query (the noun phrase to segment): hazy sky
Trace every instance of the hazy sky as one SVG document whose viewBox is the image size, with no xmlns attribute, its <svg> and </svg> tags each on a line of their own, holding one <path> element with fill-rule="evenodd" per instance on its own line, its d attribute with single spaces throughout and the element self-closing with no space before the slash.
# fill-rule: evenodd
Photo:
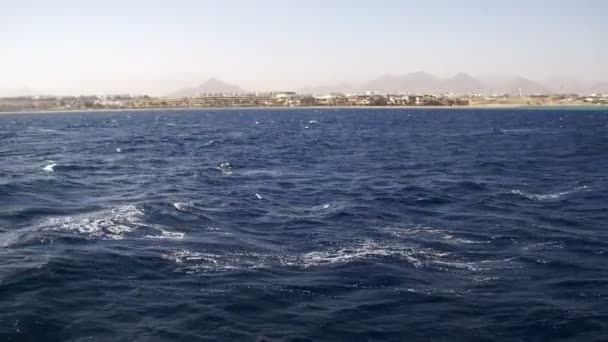
<svg viewBox="0 0 608 342">
<path fill-rule="evenodd" d="M 421 70 L 447 77 L 461 71 L 475 75 L 494 74 L 520 75 L 538 80 L 553 75 L 575 76 L 587 81 L 608 81 L 608 0 L 550 0 L 416 1 L 294 0 L 134 1 L 0 0 L 0 88 L 28 88 L 49 93 L 125 92 L 144 92 L 159 94 L 199 83 L 212 76 L 251 89 L 283 89 L 343 82 L 356 82 L 386 74 L 400 74 Z"/>
</svg>

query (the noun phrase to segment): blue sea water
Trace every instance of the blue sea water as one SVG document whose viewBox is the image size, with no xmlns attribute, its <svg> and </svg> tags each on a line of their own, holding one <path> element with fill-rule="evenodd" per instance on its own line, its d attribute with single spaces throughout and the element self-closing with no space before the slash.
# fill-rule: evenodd
<svg viewBox="0 0 608 342">
<path fill-rule="evenodd" d="M 0 341 L 596 341 L 608 341 L 608 115 L 607 111 L 523 110 L 467 110 L 304 109 L 298 110 L 222 110 L 17 114 L 0 116 Z"/>
</svg>

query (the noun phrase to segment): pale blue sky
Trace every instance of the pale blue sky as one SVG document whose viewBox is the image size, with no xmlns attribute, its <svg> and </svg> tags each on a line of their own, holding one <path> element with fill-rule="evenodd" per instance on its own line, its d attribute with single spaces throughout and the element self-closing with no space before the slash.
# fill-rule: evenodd
<svg viewBox="0 0 608 342">
<path fill-rule="evenodd" d="M 538 80 L 553 75 L 575 76 L 586 81 L 608 81 L 608 1 L 594 0 L 424 1 L 283 0 L 237 1 L 233 0 L 209 1 L 136 1 L 0 0 L 0 88 L 28 88 L 50 92 L 108 92 L 119 91 L 161 93 L 198 83 L 212 76 L 252 89 L 296 88 L 305 86 L 359 81 L 385 74 L 399 74 L 422 70 L 444 77 L 463 72 L 479 75 L 495 74 L 520 75 Z"/>
</svg>

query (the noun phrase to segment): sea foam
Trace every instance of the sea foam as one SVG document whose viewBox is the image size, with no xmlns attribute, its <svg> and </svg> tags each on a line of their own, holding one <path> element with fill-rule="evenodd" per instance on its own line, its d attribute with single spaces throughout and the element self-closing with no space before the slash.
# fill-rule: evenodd
<svg viewBox="0 0 608 342">
<path fill-rule="evenodd" d="M 50 164 L 46 165 L 43 169 L 43 171 L 48 172 L 55 172 L 55 169 L 54 168 L 58 165 L 55 163 Z"/>
<path fill-rule="evenodd" d="M 95 238 L 107 240 L 120 240 L 139 231 L 147 234 L 142 237 L 157 239 L 183 239 L 186 234 L 179 232 L 174 232 L 164 229 L 162 226 L 145 223 L 145 212 L 141 207 L 134 205 L 125 205 L 108 210 L 72 216 L 51 218 L 42 224 L 42 227 L 47 230 L 72 232 L 91 238 Z"/>
<path fill-rule="evenodd" d="M 512 190 L 511 193 L 528 199 L 536 201 L 551 200 L 557 199 L 583 190 L 586 190 L 590 187 L 586 186 L 581 186 L 573 189 L 559 192 L 543 194 L 531 193 L 527 192 L 517 189 Z"/>
</svg>

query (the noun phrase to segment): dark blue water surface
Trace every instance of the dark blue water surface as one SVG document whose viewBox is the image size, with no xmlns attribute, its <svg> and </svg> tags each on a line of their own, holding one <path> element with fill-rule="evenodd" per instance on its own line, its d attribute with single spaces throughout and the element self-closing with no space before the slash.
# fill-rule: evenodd
<svg viewBox="0 0 608 342">
<path fill-rule="evenodd" d="M 608 341 L 608 115 L 607 111 L 521 110 L 305 110 L 230 110 L 20 114 L 0 116 L 0 341 L 563 341 Z"/>
</svg>

